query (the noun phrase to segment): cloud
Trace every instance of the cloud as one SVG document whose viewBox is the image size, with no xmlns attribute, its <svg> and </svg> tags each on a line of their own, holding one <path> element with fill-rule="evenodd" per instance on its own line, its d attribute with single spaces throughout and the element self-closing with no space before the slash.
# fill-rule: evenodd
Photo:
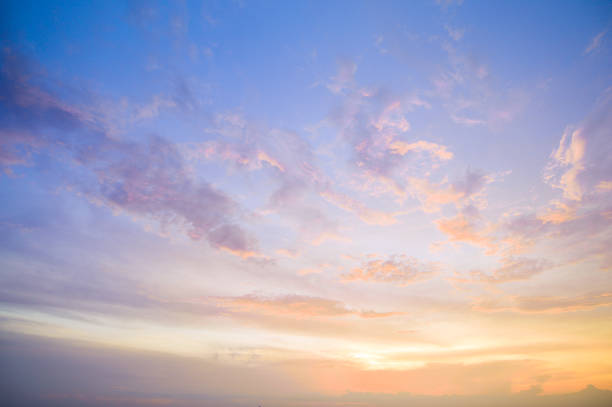
<svg viewBox="0 0 612 407">
<path fill-rule="evenodd" d="M 306 268 L 298 270 L 298 274 L 301 275 L 318 274 L 323 272 L 322 268 Z"/>
<path fill-rule="evenodd" d="M 319 246 L 326 242 L 333 241 L 349 243 L 352 240 L 348 237 L 332 231 L 323 231 L 312 238 L 309 243 L 315 246 Z"/>
<path fill-rule="evenodd" d="M 392 312 L 356 311 L 348 308 L 342 303 L 338 301 L 315 297 L 296 295 L 290 295 L 274 297 L 266 297 L 254 295 L 246 295 L 239 297 L 215 297 L 211 299 L 215 304 L 232 313 L 248 313 L 290 316 L 302 318 L 321 317 L 332 317 L 355 316 L 363 318 L 383 318 L 398 315 L 402 313 Z"/>
<path fill-rule="evenodd" d="M 155 118 L 159 115 L 161 110 L 165 108 L 172 108 L 177 106 L 176 102 L 172 99 L 161 97 L 163 96 L 156 95 L 150 103 L 138 106 L 133 114 L 132 119 L 135 122 L 147 119 Z"/>
<path fill-rule="evenodd" d="M 440 145 L 436 143 L 429 142 L 421 140 L 411 143 L 404 142 L 398 140 L 390 144 L 390 149 L 392 154 L 406 155 L 409 151 L 420 152 L 428 152 L 433 157 L 443 161 L 449 160 L 453 158 L 453 153 L 448 151 L 446 146 Z"/>
<path fill-rule="evenodd" d="M 564 264 L 575 264 L 587 261 L 598 261 L 602 269 L 609 269 L 612 265 L 612 259 L 606 247 L 606 243 L 610 238 L 610 227 L 609 206 L 604 198 L 590 201 L 587 208 L 582 208 L 579 212 L 576 201 L 570 202 L 567 207 L 563 206 L 559 207 L 559 203 L 554 201 L 552 207 L 548 207 L 542 214 L 532 213 L 523 213 L 500 222 L 496 227 L 500 235 L 499 240 L 504 245 L 507 254 L 517 254 L 535 246 L 548 247 L 556 253 L 559 265 Z"/>
<path fill-rule="evenodd" d="M 554 249 L 563 264 L 576 264 L 587 261 L 597 261 L 604 270 L 611 268 L 612 259 L 607 253 L 604 242 L 610 239 L 610 208 L 612 204 L 612 198 L 607 187 L 612 171 L 612 165 L 609 159 L 612 151 L 609 141 L 609 130 L 612 126 L 611 115 L 612 93 L 609 89 L 604 91 L 592 110 L 579 125 L 567 126 L 558 144 L 552 151 L 549 161 L 544 170 L 544 181 L 554 188 L 561 190 L 562 196 L 552 199 L 543 207 L 526 212 L 518 211 L 514 216 L 509 216 L 497 225 L 499 240 L 510 251 L 517 253 L 536 246 Z"/>
<path fill-rule="evenodd" d="M 460 6 L 463 4 L 463 0 L 436 0 L 435 2 L 444 10 L 452 6 Z"/>
<path fill-rule="evenodd" d="M 494 225 L 484 224 L 479 218 L 464 211 L 452 217 L 439 219 L 434 222 L 440 231 L 445 234 L 450 242 L 462 242 L 469 243 L 475 246 L 486 248 L 488 254 L 493 254 L 499 249 L 495 239 L 492 235 Z"/>
<path fill-rule="evenodd" d="M 490 312 L 510 311 L 524 313 L 547 313 L 554 314 L 587 310 L 599 307 L 612 305 L 612 293 L 608 292 L 572 297 L 534 296 L 529 297 L 525 296 L 514 296 L 507 300 L 477 300 L 474 304 L 474 308 L 479 311 Z"/>
<path fill-rule="evenodd" d="M 612 88 L 605 90 L 588 116 L 578 126 L 568 126 L 563 133 L 558 146 L 552 151 L 549 162 L 544 172 L 544 180 L 550 185 L 563 191 L 563 198 L 578 202 L 585 200 L 592 200 L 594 194 L 602 192 L 598 185 L 609 180 L 609 175 L 612 171 L 612 164 L 609 159 L 612 149 L 609 142 L 609 130 L 612 126 Z"/>
<path fill-rule="evenodd" d="M 43 315 L 42 320 L 59 318 L 75 322 L 91 321 L 101 317 L 107 320 L 129 318 L 147 323 L 176 324 L 199 324 L 208 316 L 220 314 L 220 310 L 209 304 L 182 302 L 166 291 L 153 287 L 146 281 L 155 271 L 144 261 L 140 261 L 136 269 L 122 261 L 124 255 L 133 258 L 140 252 L 134 249 L 114 252 L 113 259 L 119 258 L 111 263 L 108 259 L 92 262 L 88 256 L 83 258 L 73 254 L 82 252 L 82 247 L 64 248 L 68 244 L 64 236 L 53 236 L 59 243 L 60 249 L 46 239 L 42 239 L 50 247 L 45 250 L 39 250 L 36 243 L 21 243 L 12 251 L 21 251 L 28 254 L 28 258 L 19 264 L 3 261 L 2 265 L 3 271 L 0 275 L 0 303 L 5 308 L 19 309 L 26 315 L 34 311 Z M 73 239 L 77 240 L 90 233 L 84 232 Z M 121 244 L 131 239 L 120 238 Z M 104 249 L 108 248 L 105 241 Z M 141 264 L 147 264 L 146 268 Z"/>
<path fill-rule="evenodd" d="M 442 106 L 446 109 L 451 120 L 459 125 L 472 127 L 486 125 L 491 129 L 498 129 L 515 119 L 529 105 L 531 91 L 521 88 L 508 87 L 504 85 L 493 87 L 494 80 L 491 76 L 486 62 L 487 56 L 471 52 L 466 54 L 455 41 L 440 40 L 441 48 L 448 54 L 448 64 L 442 66 L 432 73 L 430 77 L 432 88 L 427 93 L 430 97 L 435 98 L 442 102 Z"/>
<path fill-rule="evenodd" d="M 329 190 L 320 193 L 323 198 L 342 209 L 355 214 L 364 222 L 371 225 L 380 225 L 382 226 L 395 224 L 397 221 L 394 215 L 369 208 L 362 203 L 352 198 L 347 195 Z"/>
<path fill-rule="evenodd" d="M 445 180 L 439 183 L 432 183 L 428 179 L 422 178 L 410 177 L 409 181 L 413 194 L 421 201 L 423 208 L 426 212 L 434 212 L 439 210 L 440 206 L 453 203 L 458 207 L 469 204 L 476 200 L 481 194 L 486 184 L 493 181 L 493 177 L 485 174 L 479 171 L 472 171 L 468 169 L 465 173 L 463 177 L 450 184 Z"/>
<path fill-rule="evenodd" d="M 382 35 L 378 35 L 376 36 L 375 37 L 375 46 L 381 55 L 382 54 L 386 54 L 390 51 L 388 49 L 383 46 L 384 38 Z"/>
<path fill-rule="evenodd" d="M 435 263 L 423 263 L 414 258 L 403 255 L 390 256 L 387 260 L 376 259 L 368 261 L 364 263 L 359 267 L 355 268 L 346 274 L 342 275 L 342 280 L 347 282 L 362 281 L 366 281 L 389 283 L 394 285 L 403 286 L 432 277 L 435 272 L 439 270 L 439 265 Z"/>
<path fill-rule="evenodd" d="M 421 202 L 424 210 L 427 212 L 434 212 L 439 210 L 440 206 L 452 203 L 459 203 L 464 198 L 464 194 L 460 191 L 456 190 L 453 186 L 444 182 L 437 184 L 431 183 L 428 179 L 410 178 L 410 185 L 416 196 Z"/>
<path fill-rule="evenodd" d="M 268 211 L 281 211 L 295 214 L 299 218 L 305 220 L 304 225 L 308 228 L 312 228 L 311 220 L 316 219 L 323 221 L 325 217 L 321 211 L 313 207 L 300 209 L 305 196 L 313 192 L 340 208 L 356 214 L 363 221 L 370 224 L 390 224 L 395 222 L 393 216 L 367 207 L 362 203 L 334 189 L 333 182 L 318 169 L 310 146 L 296 133 L 271 129 L 256 128 L 239 115 L 229 115 L 217 116 L 217 129 L 208 129 L 208 132 L 222 135 L 233 140 L 216 140 L 189 146 L 186 153 L 192 158 L 219 158 L 234 163 L 237 167 L 252 170 L 262 169 L 264 165 L 281 172 L 274 178 L 280 182 L 280 186 L 270 197 Z M 324 229 L 323 234 L 327 236 L 338 235 L 334 227 Z M 331 225 L 331 221 L 319 222 Z"/>
<path fill-rule="evenodd" d="M 1 101 L 7 112 L 3 123 L 2 134 L 17 135 L 8 140 L 9 148 L 15 149 L 14 144 L 27 144 L 26 157 L 33 149 L 54 156 L 69 155 L 74 164 L 86 170 L 77 177 L 68 178 L 68 186 L 89 198 L 93 202 L 135 215 L 156 220 L 164 228 L 168 226 L 184 227 L 188 236 L 195 240 L 204 238 L 214 247 L 247 257 L 255 254 L 255 241 L 250 237 L 235 223 L 239 207 L 232 199 L 205 181 L 193 179 L 176 145 L 158 136 L 153 136 L 143 141 L 125 141 L 110 135 L 103 115 L 96 112 L 94 108 L 86 109 L 67 104 L 42 88 L 29 84 L 23 59 L 5 50 L 3 57 L 4 61 L 0 85 L 5 96 Z"/>
<path fill-rule="evenodd" d="M 2 65 L 0 72 L 0 90 L 2 95 L 0 103 L 3 107 L 2 116 L 2 129 L 3 135 L 12 135 L 11 139 L 7 141 L 5 147 L 9 146 L 9 141 L 16 141 L 21 144 L 28 139 L 30 145 L 34 147 L 59 143 L 54 134 L 48 134 L 45 128 L 49 127 L 67 133 L 87 127 L 96 128 L 100 124 L 96 117 L 84 110 L 63 102 L 55 97 L 50 93 L 37 86 L 30 85 L 31 73 L 35 68 L 33 62 L 9 48 L 4 48 L 0 53 L 0 61 Z"/>
<path fill-rule="evenodd" d="M 584 165 L 583 160 L 585 155 L 586 145 L 586 140 L 581 135 L 581 131 L 566 129 L 562 137 L 558 148 L 553 151 L 551 155 L 552 162 L 548 169 L 549 173 L 558 168 L 568 168 L 560 177 L 558 184 L 554 184 L 554 186 L 563 190 L 564 197 L 572 200 L 581 201 L 583 193 L 582 188 L 577 178 L 580 173 L 584 170 Z M 548 178 L 552 178 L 551 174 Z"/>
<path fill-rule="evenodd" d="M 502 258 L 502 266 L 495 269 L 491 273 L 487 273 L 480 271 L 471 271 L 469 274 L 472 281 L 491 283 L 495 284 L 529 279 L 533 276 L 551 268 L 553 265 L 550 261 L 543 259 L 513 258 Z"/>
<path fill-rule="evenodd" d="M 560 224 L 577 218 L 576 209 L 575 205 L 569 205 L 563 202 L 559 201 L 553 201 L 551 206 L 546 209 L 544 214 L 537 217 L 544 223 Z"/>
<path fill-rule="evenodd" d="M 327 88 L 332 92 L 337 94 L 340 93 L 347 88 L 351 86 L 354 80 L 354 76 L 357 70 L 357 65 L 355 62 L 348 60 L 342 60 L 338 62 L 338 70 L 336 75 L 329 80 L 331 81 L 327 84 Z"/>
<path fill-rule="evenodd" d="M 606 34 L 607 32 L 607 28 L 593 37 L 584 51 L 584 54 L 588 54 L 596 50 L 600 47 L 603 38 Z"/>
<path fill-rule="evenodd" d="M 445 28 L 449 36 L 455 41 L 460 41 L 463 37 L 465 33 L 465 29 L 454 28 L 447 25 Z"/>
<path fill-rule="evenodd" d="M 200 143 L 191 143 L 186 146 L 186 155 L 190 158 L 203 158 L 207 159 L 218 158 L 230 162 L 239 167 L 245 168 L 251 171 L 261 169 L 267 166 L 278 170 L 284 173 L 285 169 L 280 162 L 265 151 L 255 146 L 251 146 L 243 144 L 233 144 L 217 141 L 211 141 Z"/>
<path fill-rule="evenodd" d="M 18 130 L 0 130 L 0 169 L 7 174 L 12 174 L 11 167 L 19 165 L 30 165 L 30 161 L 33 153 L 37 152 L 44 143 L 38 141 L 36 137 L 28 131 Z"/>
<path fill-rule="evenodd" d="M 233 220 L 238 209 L 237 204 L 225 194 L 203 181 L 193 181 L 176 146 L 159 137 L 153 137 L 146 143 L 126 143 L 118 141 L 104 141 L 102 149 L 90 153 L 88 159 L 82 163 L 96 174 L 97 183 L 92 186 L 77 185 L 85 195 L 95 202 L 136 215 L 155 219 L 163 226 L 186 226 L 188 236 L 194 240 L 205 238 L 212 246 L 245 257 L 249 257 L 255 254 L 255 242 Z"/>
<path fill-rule="evenodd" d="M 349 145 L 351 156 L 348 161 L 357 169 L 359 176 L 365 179 L 363 187 L 374 193 L 382 192 L 393 194 L 401 200 L 405 199 L 407 195 L 405 182 L 409 174 L 413 177 L 417 172 L 426 172 L 453 158 L 453 154 L 447 146 L 427 140 L 407 140 L 405 135 L 412 129 L 406 115 L 416 108 L 430 108 L 429 103 L 414 95 L 396 96 L 382 89 L 354 89 L 343 96 L 340 106 L 332 111 L 329 116 L 329 121 L 338 128 L 344 142 Z"/>
<path fill-rule="evenodd" d="M 277 255 L 289 258 L 294 259 L 300 256 L 300 252 L 296 250 L 292 249 L 288 249 L 282 248 L 281 249 L 277 249 L 275 252 Z"/>
<path fill-rule="evenodd" d="M 601 191 L 612 191 L 612 181 L 601 181 L 597 184 L 596 188 Z"/>
<path fill-rule="evenodd" d="M 315 165 L 315 158 L 310 145 L 296 132 L 265 127 L 249 120 L 237 113 L 227 113 L 220 115 L 216 115 L 214 127 L 210 127 L 205 131 L 218 139 L 204 142 L 187 144 L 184 152 L 192 159 L 219 159 L 230 162 L 239 168 L 251 171 L 269 167 L 281 173 L 276 175 L 284 187 L 288 185 L 306 187 L 326 183 L 327 179 Z"/>
<path fill-rule="evenodd" d="M 485 120 L 471 118 L 452 114 L 451 119 L 456 123 L 468 126 L 474 126 L 487 124 Z"/>
<path fill-rule="evenodd" d="M 204 142 L 189 143 L 184 146 L 185 154 L 191 159 L 218 159 L 229 162 L 237 167 L 251 171 L 258 170 L 266 167 L 273 168 L 281 172 L 288 171 L 290 162 L 299 163 L 301 157 L 298 150 L 292 147 L 296 137 L 288 132 L 281 132 L 267 129 L 250 122 L 238 113 L 224 113 L 215 115 L 213 121 L 214 125 L 205 129 L 207 133 L 221 138 Z"/>
</svg>

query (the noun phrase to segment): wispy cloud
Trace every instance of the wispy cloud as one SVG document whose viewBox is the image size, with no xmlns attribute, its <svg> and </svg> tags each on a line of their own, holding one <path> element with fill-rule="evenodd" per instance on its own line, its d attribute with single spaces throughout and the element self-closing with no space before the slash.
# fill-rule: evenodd
<svg viewBox="0 0 612 407">
<path fill-rule="evenodd" d="M 247 295 L 239 297 L 216 297 L 212 299 L 217 305 L 232 312 L 251 313 L 259 313 L 277 315 L 288 315 L 301 318 L 322 317 L 334 317 L 357 316 L 363 318 L 383 318 L 398 315 L 402 313 L 392 312 L 358 311 L 347 308 L 344 304 L 338 301 L 315 297 L 296 295 L 292 295 L 273 297 L 268 297 L 253 295 Z"/>
<path fill-rule="evenodd" d="M 355 213 L 362 221 L 368 224 L 385 226 L 386 225 L 391 225 L 397 222 L 395 215 L 387 213 L 369 208 L 362 203 L 352 198 L 347 195 L 329 190 L 321 191 L 321 196 L 328 201 L 341 208 L 349 212 Z"/>
<path fill-rule="evenodd" d="M 449 36 L 455 41 L 460 41 L 463 37 L 465 33 L 465 29 L 455 28 L 452 27 L 447 25 L 445 28 Z"/>
<path fill-rule="evenodd" d="M 353 84 L 355 74 L 357 70 L 357 65 L 354 61 L 348 60 L 340 60 L 338 63 L 338 67 L 337 74 L 331 78 L 328 84 L 327 83 L 327 88 L 334 93 L 340 93 Z"/>
<path fill-rule="evenodd" d="M 543 297 L 535 296 L 531 297 L 523 296 L 519 296 L 511 297 L 508 301 L 490 300 L 479 300 L 475 302 L 474 306 L 478 311 L 493 312 L 497 312 L 508 311 L 524 313 L 548 313 L 552 314 L 581 311 L 587 310 L 598 307 L 603 307 L 612 305 L 612 293 L 589 294 L 583 296 L 567 297 Z"/>
<path fill-rule="evenodd" d="M 589 54 L 597 50 L 600 46 L 604 37 L 607 33 L 608 29 L 605 29 L 593 37 L 584 51 L 584 54 Z"/>
</svg>

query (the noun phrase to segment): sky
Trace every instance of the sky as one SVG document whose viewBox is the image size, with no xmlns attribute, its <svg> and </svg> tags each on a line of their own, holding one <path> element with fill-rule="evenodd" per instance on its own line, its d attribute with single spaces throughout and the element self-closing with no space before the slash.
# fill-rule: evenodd
<svg viewBox="0 0 612 407">
<path fill-rule="evenodd" d="M 230 1 L 114 1 L 72 2 L 9 0 L 0 4 L 0 389 L 8 406 L 319 406 L 603 406 L 612 403 L 612 68 L 612 2 L 608 1 Z"/>
</svg>

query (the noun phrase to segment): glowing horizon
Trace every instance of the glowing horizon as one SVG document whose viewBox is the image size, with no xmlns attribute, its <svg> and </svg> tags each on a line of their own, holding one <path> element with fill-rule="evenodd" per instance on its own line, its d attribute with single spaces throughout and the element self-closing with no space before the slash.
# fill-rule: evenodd
<svg viewBox="0 0 612 407">
<path fill-rule="evenodd" d="M 0 329 L 3 392 L 14 405 L 51 405 L 354 406 L 394 406 L 402 403 L 452 405 L 510 405 L 517 400 L 537 407 L 575 399 L 595 405 L 612 401 L 612 91 L 611 2 L 446 1 L 412 2 L 94 2 L 89 4 L 7 1 L 2 6 L 0 96 Z"/>
</svg>

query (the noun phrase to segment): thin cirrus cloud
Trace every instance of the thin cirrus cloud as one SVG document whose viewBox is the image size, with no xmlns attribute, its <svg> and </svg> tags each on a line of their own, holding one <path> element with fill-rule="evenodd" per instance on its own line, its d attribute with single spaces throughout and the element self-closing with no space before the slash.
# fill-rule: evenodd
<svg viewBox="0 0 612 407">
<path fill-rule="evenodd" d="M 368 224 L 382 226 L 395 224 L 397 220 L 393 214 L 390 214 L 369 208 L 365 205 L 347 195 L 330 190 L 320 192 L 321 196 L 326 200 L 342 209 L 355 214 L 364 222 Z"/>
<path fill-rule="evenodd" d="M 291 295 L 276 297 L 269 297 L 253 295 L 247 295 L 239 297 L 216 297 L 211 300 L 222 308 L 230 312 L 265 314 L 285 316 L 292 316 L 300 318 L 323 317 L 334 317 L 357 316 L 363 318 L 383 318 L 403 314 L 396 312 L 359 311 L 347 308 L 344 304 L 338 301 L 316 297 L 296 295 Z"/>
<path fill-rule="evenodd" d="M 597 50 L 600 46 L 605 35 L 606 35 L 608 30 L 607 29 L 600 32 L 592 38 L 588 45 L 584 50 L 584 54 L 589 54 Z"/>
</svg>

